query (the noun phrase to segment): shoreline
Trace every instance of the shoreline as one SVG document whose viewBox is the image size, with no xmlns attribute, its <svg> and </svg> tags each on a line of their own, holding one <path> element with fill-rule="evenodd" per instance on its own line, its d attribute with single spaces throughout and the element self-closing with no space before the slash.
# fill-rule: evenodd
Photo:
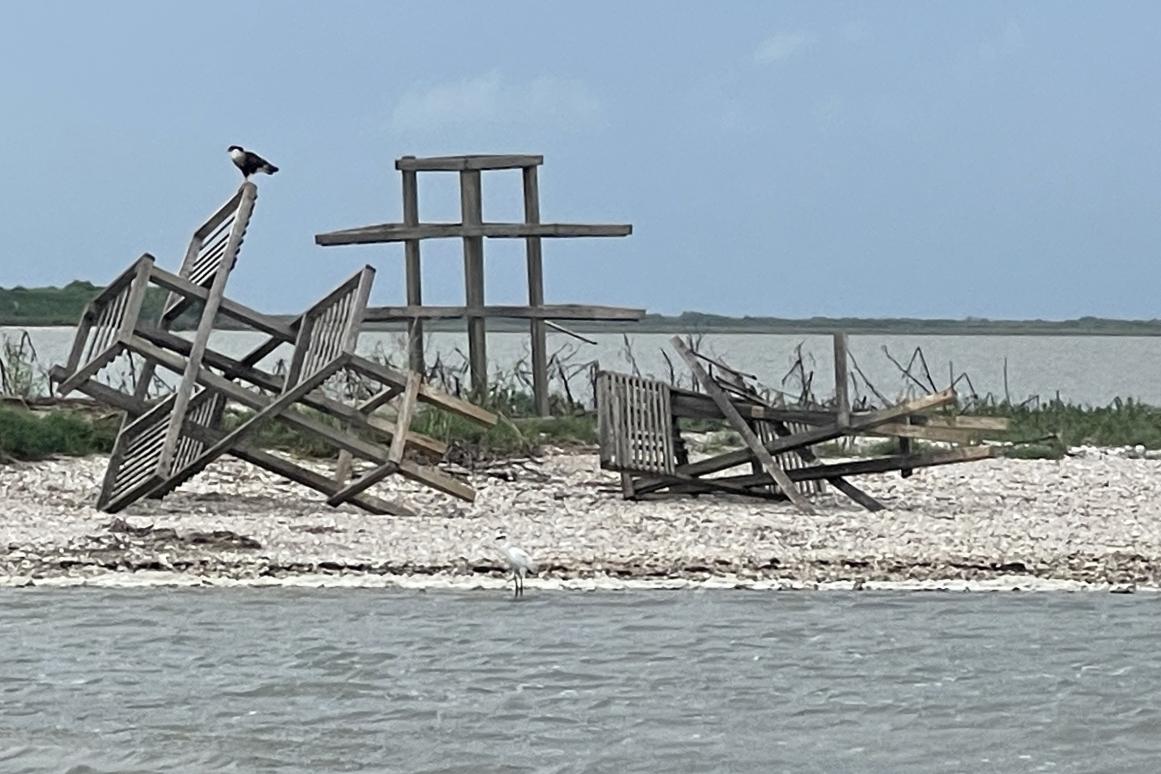
<svg viewBox="0 0 1161 774">
<path fill-rule="evenodd" d="M 1001 593 L 1160 593 L 1161 586 L 1088 582 L 1021 575 L 1003 575 L 984 580 L 938 579 L 923 581 L 836 581 L 808 583 L 792 578 L 753 580 L 724 575 L 701 579 L 620 579 L 608 576 L 555 579 L 528 578 L 524 587 L 532 592 L 567 593 L 638 591 L 649 592 L 684 591 L 818 592 Z M 135 572 L 109 572 L 86 577 L 70 576 L 51 576 L 38 579 L 18 576 L 0 576 L 0 589 L 98 588 L 103 589 L 221 589 L 225 588 L 336 589 L 380 589 L 428 592 L 512 592 L 511 580 L 487 576 L 460 576 L 434 573 L 410 575 L 340 574 L 303 574 L 280 577 L 233 578 L 221 576 L 202 576 L 176 572 L 139 571 Z"/>
<path fill-rule="evenodd" d="M 331 509 L 315 494 L 234 460 L 222 460 L 164 500 L 139 502 L 122 514 L 104 514 L 92 508 L 105 458 L 76 458 L 4 467 L 0 482 L 0 587 L 305 587 L 390 588 L 497 592 L 510 587 L 493 545 L 500 529 L 538 561 L 542 571 L 526 585 L 537 592 L 695 589 L 964 591 L 1144 591 L 1161 589 L 1161 460 L 1129 456 L 1122 451 L 1087 449 L 1061 461 L 998 459 L 917 471 L 909 480 L 886 474 L 859 479 L 888 509 L 871 514 L 832 492 L 817 497 L 817 514 L 802 515 L 786 503 L 714 495 L 634 502 L 620 499 L 617 475 L 599 470 L 595 454 L 557 451 L 536 460 L 511 460 L 470 474 L 479 496 L 474 504 L 463 503 L 391 478 L 378 491 L 408 500 L 422 515 L 415 517 L 374 516 L 350 507 Z"/>
</svg>

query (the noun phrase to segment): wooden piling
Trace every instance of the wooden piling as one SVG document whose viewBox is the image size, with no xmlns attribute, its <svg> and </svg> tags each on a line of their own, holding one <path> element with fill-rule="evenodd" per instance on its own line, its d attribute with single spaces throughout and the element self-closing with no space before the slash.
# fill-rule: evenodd
<svg viewBox="0 0 1161 774">
<path fill-rule="evenodd" d="M 530 322 L 531 350 L 535 411 L 542 416 L 549 416 L 549 394 L 546 331 L 547 327 L 545 320 L 533 317 Z M 542 308 L 544 301 L 541 237 L 526 237 L 526 250 L 529 308 Z M 525 223 L 540 224 L 540 215 L 537 166 L 530 166 L 523 169 L 523 188 Z"/>
<path fill-rule="evenodd" d="M 484 293 L 483 236 L 463 236 L 469 357 L 473 393 L 478 400 L 487 395 L 487 368 Z M 482 222 L 481 174 L 479 170 L 466 170 L 460 172 L 462 222 L 465 227 L 479 226 Z"/>
<path fill-rule="evenodd" d="M 422 281 L 419 239 L 410 239 L 404 241 L 405 257 L 406 291 L 407 305 L 414 307 L 422 305 Z M 417 173 L 413 170 L 402 170 L 403 221 L 406 225 L 415 226 L 419 225 Z M 423 322 L 421 318 L 415 317 L 408 320 L 408 353 L 410 370 L 425 374 L 423 336 Z"/>
</svg>

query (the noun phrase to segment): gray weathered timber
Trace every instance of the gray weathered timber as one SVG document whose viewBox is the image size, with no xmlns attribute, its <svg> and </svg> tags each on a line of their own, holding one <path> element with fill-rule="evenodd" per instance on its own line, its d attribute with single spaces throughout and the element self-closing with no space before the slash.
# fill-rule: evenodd
<svg viewBox="0 0 1161 774">
<path fill-rule="evenodd" d="M 843 333 L 836 333 L 833 337 L 833 343 L 836 395 L 837 423 L 841 426 L 847 426 L 850 421 L 850 407 L 849 392 L 847 335 Z"/>
<path fill-rule="evenodd" d="M 487 393 L 487 367 L 485 319 L 483 309 L 484 303 L 483 237 L 464 234 L 463 242 L 468 334 L 469 360 L 473 391 L 477 399 L 483 399 Z M 465 226 L 476 226 L 482 221 L 482 198 L 481 175 L 480 171 L 464 171 L 460 173 L 461 215 Z"/>
<path fill-rule="evenodd" d="M 706 372 L 692 352 L 677 335 L 670 340 L 673 346 L 683 358 L 705 390 L 716 403 L 726 419 L 731 423 L 752 452 L 794 505 L 805 513 L 814 513 L 808 500 L 798 490 L 764 445 L 734 407 L 728 396 Z"/>
<path fill-rule="evenodd" d="M 549 400 L 547 343 L 547 331 L 544 319 L 533 318 L 530 323 L 530 333 L 534 402 L 537 413 L 545 417 L 550 413 Z M 526 252 L 528 295 L 528 306 L 533 309 L 541 308 L 544 304 L 542 245 L 540 237 L 526 237 Z M 536 166 L 529 166 L 522 170 L 525 223 L 540 224 L 538 176 Z"/>
<path fill-rule="evenodd" d="M 474 154 L 470 155 L 431 157 L 404 156 L 396 160 L 395 165 L 396 169 L 402 171 L 450 171 L 495 170 L 534 167 L 543 163 L 543 156 L 537 155 Z"/>
<path fill-rule="evenodd" d="M 408 307 L 417 307 L 422 305 L 422 272 L 420 247 L 421 243 L 417 238 L 404 241 L 405 262 L 406 299 Z M 418 184 L 416 172 L 412 170 L 402 171 L 403 224 L 412 227 L 419 225 L 418 202 Z M 423 320 L 414 315 L 409 321 L 408 330 L 408 362 L 411 369 L 420 373 L 426 373 L 424 354 L 423 329 Z"/>
<path fill-rule="evenodd" d="M 547 328 L 556 326 L 553 320 L 640 320 L 645 310 L 579 305 L 545 305 L 542 238 L 626 237 L 633 232 L 630 224 L 541 223 L 537 167 L 544 161 L 539 155 L 467 155 L 419 158 L 407 155 L 396 160 L 396 168 L 403 176 L 404 219 L 401 223 L 386 223 L 316 234 L 315 243 L 325 246 L 403 242 L 406 250 L 407 305 L 370 308 L 365 319 L 369 322 L 406 320 L 409 334 L 409 364 L 414 370 L 423 371 L 422 334 L 425 319 L 465 319 L 468 332 L 470 375 L 473 395 L 487 394 L 486 320 L 490 317 L 529 319 L 533 390 L 537 413 L 549 413 Z M 424 306 L 420 278 L 420 244 L 423 239 L 457 238 L 463 240 L 465 296 L 464 306 Z M 485 305 L 485 243 L 486 238 L 525 239 L 529 302 L 527 306 Z M 484 222 L 482 208 L 482 171 L 521 170 L 524 196 L 524 223 Z M 461 210 L 459 222 L 419 222 L 417 200 L 417 172 L 458 172 L 460 184 Z"/>
<path fill-rule="evenodd" d="M 414 240 L 457 238 L 496 238 L 525 239 L 530 237 L 567 238 L 624 237 L 632 234 L 632 226 L 628 224 L 596 224 L 477 222 L 464 221 L 459 223 L 429 223 L 412 226 L 405 223 L 390 223 L 317 234 L 314 241 L 321 246 L 333 246 L 398 242 Z M 478 170 L 460 174 L 480 175 Z"/>
<path fill-rule="evenodd" d="M 482 307 L 484 317 L 542 320 L 624 321 L 636 321 L 642 319 L 645 313 L 645 309 L 572 304 L 555 304 L 533 307 L 509 305 L 486 305 Z M 365 318 L 369 322 L 382 322 L 415 319 L 458 319 L 467 317 L 472 308 L 465 306 L 409 306 L 396 306 L 369 307 Z"/>
</svg>

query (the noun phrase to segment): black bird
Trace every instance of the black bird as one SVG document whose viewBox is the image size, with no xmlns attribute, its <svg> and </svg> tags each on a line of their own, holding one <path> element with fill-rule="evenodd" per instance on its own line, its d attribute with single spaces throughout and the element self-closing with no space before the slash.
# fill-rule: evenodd
<svg viewBox="0 0 1161 774">
<path fill-rule="evenodd" d="M 233 162 L 241 171 L 247 180 L 253 173 L 262 172 L 272 176 L 279 169 L 257 154 L 236 145 L 231 145 L 227 150 Z"/>
</svg>

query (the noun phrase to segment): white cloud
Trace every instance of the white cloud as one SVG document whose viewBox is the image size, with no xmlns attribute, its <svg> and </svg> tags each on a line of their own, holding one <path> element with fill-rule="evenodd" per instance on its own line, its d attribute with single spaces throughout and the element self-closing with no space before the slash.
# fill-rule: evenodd
<svg viewBox="0 0 1161 774">
<path fill-rule="evenodd" d="M 604 121 L 601 102 L 582 81 L 544 76 L 521 82 L 508 81 L 496 70 L 475 77 L 432 85 L 426 89 L 409 91 L 403 95 L 393 110 L 391 124 L 398 131 L 422 131 L 451 126 L 500 126 L 513 124 L 561 127 L 590 127 L 602 125 Z"/>
<path fill-rule="evenodd" d="M 773 34 L 761 42 L 754 54 L 755 63 L 765 64 L 789 59 L 812 44 L 814 40 L 813 36 L 804 32 L 798 31 L 796 32 L 782 32 Z"/>
</svg>

